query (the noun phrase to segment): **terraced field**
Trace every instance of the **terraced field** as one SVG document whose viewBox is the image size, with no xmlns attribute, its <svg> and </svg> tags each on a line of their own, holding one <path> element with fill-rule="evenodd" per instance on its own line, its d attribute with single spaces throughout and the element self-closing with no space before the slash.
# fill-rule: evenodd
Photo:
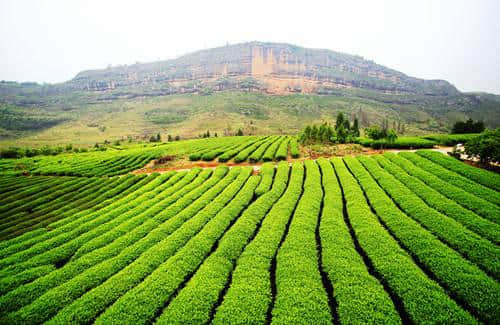
<svg viewBox="0 0 500 325">
<path fill-rule="evenodd" d="M 214 143 L 210 146 L 194 152 L 188 158 L 193 161 L 199 160 L 210 161 L 216 159 L 220 162 L 226 162 L 233 159 L 235 163 L 240 163 L 248 160 L 249 162 L 270 161 L 278 161 L 287 159 L 290 153 L 293 158 L 299 157 L 299 149 L 297 141 L 295 137 L 283 136 L 269 136 L 267 137 L 249 137 L 235 144 L 224 144 Z"/>
<path fill-rule="evenodd" d="M 109 146 L 110 150 L 104 151 L 95 151 L 77 154 L 71 153 L 60 154 L 53 156 L 38 156 L 30 158 L 14 159 L 0 159 L 0 175 L 10 176 L 21 175 L 84 176 L 88 177 L 99 176 L 110 176 L 121 175 L 141 168 L 153 160 L 168 156 L 178 159 L 188 159 L 192 161 L 217 161 L 223 163 L 230 161 L 240 163 L 248 161 L 252 163 L 264 161 L 278 161 L 285 160 L 290 156 L 296 159 L 300 154 L 299 146 L 295 137 L 283 136 L 244 136 L 240 137 L 227 137 L 204 139 L 198 139 L 164 143 L 137 145 L 130 147 L 119 147 Z"/>
<path fill-rule="evenodd" d="M 251 167 L 221 167 L 141 176 L 133 175 L 110 177 L 127 169 L 102 168 L 90 177 L 60 176 L 15 176 L 4 174 L 0 180 L 0 323 L 48 324 L 87 323 L 266 324 L 435 323 L 496 323 L 500 318 L 500 175 L 474 168 L 436 152 L 407 153 L 311 160 L 292 163 L 264 163 L 257 176 Z M 275 160 L 282 154 L 294 153 L 295 139 L 285 137 L 245 138 L 235 142 L 198 150 L 198 159 Z"/>
</svg>

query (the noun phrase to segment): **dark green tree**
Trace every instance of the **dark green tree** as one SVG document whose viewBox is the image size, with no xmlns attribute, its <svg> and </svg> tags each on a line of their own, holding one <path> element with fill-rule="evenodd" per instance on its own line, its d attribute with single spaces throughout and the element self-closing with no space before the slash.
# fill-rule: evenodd
<svg viewBox="0 0 500 325">
<path fill-rule="evenodd" d="M 336 129 L 336 133 L 337 141 L 340 143 L 346 143 L 347 138 L 349 134 L 348 130 L 345 129 L 343 124 L 342 124 Z"/>
<path fill-rule="evenodd" d="M 317 126 L 315 125 L 313 125 L 311 129 L 311 133 L 310 136 L 311 140 L 316 141 L 318 138 L 318 131 L 319 131 Z"/>
<path fill-rule="evenodd" d="M 463 122 L 464 121 L 459 121 L 457 122 L 453 125 L 451 133 L 454 134 L 475 133 L 480 133 L 484 131 L 485 127 L 484 122 L 480 121 L 474 122 L 470 117 L 467 121 Z"/>
<path fill-rule="evenodd" d="M 306 140 L 310 140 L 311 138 L 311 126 L 307 125 L 304 130 L 303 134 L 304 134 Z"/>
<path fill-rule="evenodd" d="M 344 121 L 344 114 L 341 112 L 340 111 L 337 115 L 336 119 L 335 130 L 337 130 L 340 126 L 344 126 L 345 128 Z"/>
<path fill-rule="evenodd" d="M 475 157 L 479 159 L 481 163 L 485 164 L 494 163 L 500 163 L 500 128 L 493 130 L 488 130 L 484 131 L 481 135 L 477 136 L 465 143 L 465 153 L 470 157 Z"/>
<path fill-rule="evenodd" d="M 385 138 L 387 136 L 387 132 L 383 129 L 377 126 L 373 126 L 369 128 L 364 129 L 366 130 L 365 131 L 366 136 L 374 140 L 377 140 Z"/>
<path fill-rule="evenodd" d="M 357 118 L 355 118 L 353 124 L 352 128 L 351 129 L 351 133 L 353 137 L 358 137 L 360 136 L 359 123 Z"/>
<path fill-rule="evenodd" d="M 389 130 L 386 137 L 388 142 L 390 143 L 394 143 L 397 139 L 398 136 L 397 135 L 395 131 L 391 129 L 392 130 Z"/>
</svg>

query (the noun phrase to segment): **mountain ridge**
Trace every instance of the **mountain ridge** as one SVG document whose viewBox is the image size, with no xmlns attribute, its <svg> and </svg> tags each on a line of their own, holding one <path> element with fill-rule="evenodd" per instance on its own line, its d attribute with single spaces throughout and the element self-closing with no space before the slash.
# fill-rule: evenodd
<svg viewBox="0 0 500 325">
<path fill-rule="evenodd" d="M 311 49 L 284 43 L 258 42 L 254 41 L 192 52 L 174 59 L 99 69 L 82 71 L 67 83 L 76 89 L 101 91 L 114 89 L 125 86 L 166 82 L 183 85 L 184 81 L 207 80 L 228 77 L 251 77 L 261 82 L 260 89 L 272 93 L 320 93 L 331 88 L 363 88 L 396 93 L 401 92 L 434 95 L 447 95 L 459 93 L 457 89 L 446 80 L 426 80 L 408 76 L 403 73 L 375 63 L 360 56 L 324 49 Z M 277 78 L 288 78 L 288 82 L 277 84 L 271 81 Z"/>
<path fill-rule="evenodd" d="M 246 134 L 292 134 L 302 129 L 305 123 L 332 122 L 339 111 L 359 119 L 363 128 L 387 120 L 394 125 L 406 124 L 405 134 L 420 134 L 432 132 L 447 132 L 455 121 L 468 119 L 483 120 L 488 127 L 500 127 L 500 96 L 482 92 L 461 92 L 444 79 L 428 80 L 412 77 L 359 56 L 323 49 L 310 49 L 283 43 L 249 42 L 192 52 L 174 59 L 82 71 L 69 81 L 57 84 L 0 82 L 0 139 L 4 139 L 0 146 L 21 143 L 49 144 L 56 141 L 93 143 L 106 140 L 128 137 L 146 139 L 157 133 L 194 137 L 209 130 L 231 135 L 235 128 L 242 128 Z"/>
</svg>

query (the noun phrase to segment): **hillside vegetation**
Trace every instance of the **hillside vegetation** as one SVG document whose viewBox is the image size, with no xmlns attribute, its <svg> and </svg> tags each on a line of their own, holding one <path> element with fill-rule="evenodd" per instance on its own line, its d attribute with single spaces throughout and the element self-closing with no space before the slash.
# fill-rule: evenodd
<svg viewBox="0 0 500 325">
<path fill-rule="evenodd" d="M 80 72 L 74 79 L 58 84 L 0 82 L 0 101 L 4 108 L 0 110 L 0 135 L 7 140 L 1 142 L 0 146 L 9 145 L 8 141 L 18 141 L 33 145 L 52 143 L 91 143 L 128 136 L 145 137 L 161 132 L 176 134 L 182 137 L 194 137 L 207 130 L 230 133 L 229 128 L 246 128 L 246 134 L 263 134 L 296 133 L 306 123 L 320 122 L 331 118 L 341 111 L 350 116 L 356 116 L 365 127 L 386 119 L 391 123 L 404 123 L 408 134 L 448 131 L 455 121 L 468 119 L 483 120 L 489 128 L 500 125 L 500 96 L 482 93 L 462 93 L 445 80 L 425 80 L 412 77 L 360 57 L 328 50 L 308 49 L 287 44 L 253 42 L 200 51 L 171 60 L 112 67 L 105 69 Z M 29 124 L 15 114 L 20 111 L 29 120 Z M 25 133 L 28 124 L 34 126 Z"/>
</svg>

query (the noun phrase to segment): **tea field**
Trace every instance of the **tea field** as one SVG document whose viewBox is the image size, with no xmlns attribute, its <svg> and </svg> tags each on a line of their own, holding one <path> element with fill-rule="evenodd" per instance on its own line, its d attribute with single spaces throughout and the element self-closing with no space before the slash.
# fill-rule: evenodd
<svg viewBox="0 0 500 325">
<path fill-rule="evenodd" d="M 424 151 L 286 162 L 299 149 L 294 136 L 220 138 L 204 144 L 194 139 L 189 146 L 172 143 L 112 151 L 0 160 L 0 324 L 149 324 L 336 324 L 369 323 L 497 323 L 500 317 L 500 175 L 470 166 L 438 152 Z M 169 154 L 184 155 L 192 160 L 245 161 L 266 161 L 257 172 L 250 166 L 201 168 L 144 175 L 126 174 L 152 160 Z"/>
</svg>

